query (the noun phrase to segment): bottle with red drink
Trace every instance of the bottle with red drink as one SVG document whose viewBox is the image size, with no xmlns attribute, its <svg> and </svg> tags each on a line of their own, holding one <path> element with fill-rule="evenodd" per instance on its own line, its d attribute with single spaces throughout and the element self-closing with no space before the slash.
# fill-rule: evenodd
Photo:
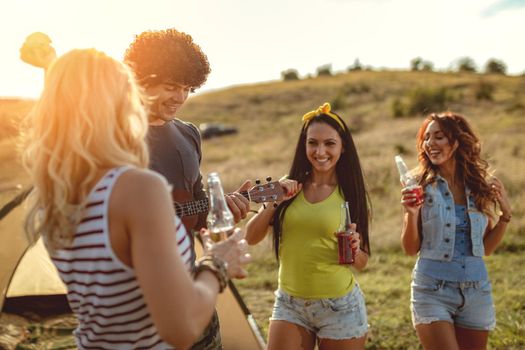
<svg viewBox="0 0 525 350">
<path fill-rule="evenodd" d="M 355 259 L 355 251 L 352 247 L 352 232 L 350 228 L 351 220 L 348 202 L 344 202 L 341 206 L 340 211 L 340 224 L 338 230 L 335 234 L 337 238 L 338 246 L 338 260 L 339 264 L 353 264 Z"/>
<path fill-rule="evenodd" d="M 424 200 L 424 196 L 422 187 L 418 184 L 417 180 L 409 171 L 407 166 L 400 155 L 395 155 L 395 162 L 400 175 L 400 180 L 404 187 L 416 195 L 416 201 L 410 205 L 418 205 L 422 204 Z"/>
<path fill-rule="evenodd" d="M 214 172 L 209 174 L 207 179 L 209 202 L 209 210 L 207 218 L 207 226 L 210 232 L 210 236 L 214 242 L 225 240 L 233 233 L 234 223 L 233 215 L 227 205 L 219 176 L 216 172 Z"/>
</svg>

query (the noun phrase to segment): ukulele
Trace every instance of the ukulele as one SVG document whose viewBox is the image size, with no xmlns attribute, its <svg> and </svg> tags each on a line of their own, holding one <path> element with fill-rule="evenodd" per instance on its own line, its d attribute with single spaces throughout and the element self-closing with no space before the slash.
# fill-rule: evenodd
<svg viewBox="0 0 525 350">
<path fill-rule="evenodd" d="M 193 200 L 191 193 L 184 190 L 174 190 L 172 193 L 173 202 L 177 216 L 182 220 L 187 230 L 192 229 L 198 221 L 199 214 L 207 213 L 209 209 L 209 205 L 208 198 L 197 200 Z M 283 189 L 277 180 L 275 181 L 264 184 L 257 183 L 247 191 L 241 191 L 240 194 L 244 196 L 248 201 L 256 203 L 273 202 L 282 200 L 283 196 Z"/>
</svg>

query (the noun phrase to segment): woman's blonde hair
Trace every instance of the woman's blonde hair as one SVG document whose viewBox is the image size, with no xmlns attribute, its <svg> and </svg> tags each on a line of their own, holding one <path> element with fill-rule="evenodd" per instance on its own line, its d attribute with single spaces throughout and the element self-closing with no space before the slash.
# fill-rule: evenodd
<svg viewBox="0 0 525 350">
<path fill-rule="evenodd" d="M 25 120 L 23 138 L 23 162 L 30 174 L 34 189 L 30 197 L 30 210 L 26 219 L 25 228 L 30 242 L 35 242 L 41 233 L 49 247 L 53 249 L 66 246 L 72 242 L 75 229 L 81 217 L 87 197 L 100 171 L 123 165 L 132 165 L 143 168 L 148 165 L 148 153 L 145 138 L 147 130 L 147 116 L 141 101 L 141 93 L 130 69 L 122 63 L 94 49 L 83 49 L 68 52 L 53 63 L 46 75 L 45 86 L 41 97 Z"/>
</svg>

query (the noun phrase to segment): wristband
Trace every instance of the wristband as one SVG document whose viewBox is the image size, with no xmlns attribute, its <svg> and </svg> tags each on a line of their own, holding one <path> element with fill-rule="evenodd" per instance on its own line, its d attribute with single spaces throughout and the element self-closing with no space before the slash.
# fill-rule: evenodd
<svg viewBox="0 0 525 350">
<path fill-rule="evenodd" d="M 204 271 L 208 271 L 212 272 L 217 279 L 219 283 L 219 293 L 223 292 L 227 285 L 229 280 L 227 270 L 227 263 L 220 259 L 210 255 L 206 255 L 198 260 L 195 266 L 194 273 L 195 279 L 198 275 L 198 274 Z"/>
<path fill-rule="evenodd" d="M 508 223 L 511 221 L 512 215 L 507 216 L 501 215 L 499 217 L 499 221 L 503 222 Z"/>
</svg>

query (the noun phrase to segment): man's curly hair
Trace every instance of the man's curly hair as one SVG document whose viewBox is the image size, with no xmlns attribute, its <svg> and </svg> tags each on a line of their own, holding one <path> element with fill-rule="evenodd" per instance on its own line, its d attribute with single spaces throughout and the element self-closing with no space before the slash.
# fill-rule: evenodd
<svg viewBox="0 0 525 350">
<path fill-rule="evenodd" d="M 124 60 L 133 70 L 140 84 L 147 87 L 167 82 L 173 82 L 189 86 L 192 88 L 198 88 L 204 84 L 210 71 L 208 59 L 199 46 L 195 43 L 190 35 L 173 29 L 153 31 L 146 31 L 137 36 L 126 51 Z"/>
</svg>

